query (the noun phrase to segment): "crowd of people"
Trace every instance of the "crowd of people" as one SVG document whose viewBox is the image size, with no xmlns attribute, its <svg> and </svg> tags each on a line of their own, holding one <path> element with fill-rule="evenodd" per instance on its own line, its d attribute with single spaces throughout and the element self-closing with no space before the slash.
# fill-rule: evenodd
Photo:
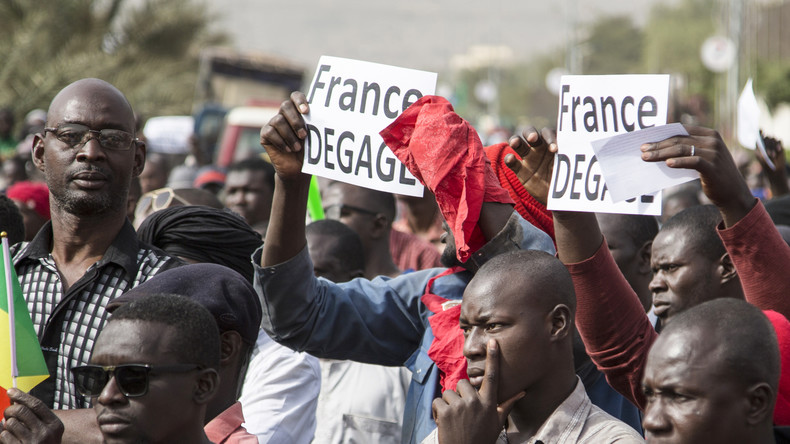
<svg viewBox="0 0 790 444">
<path fill-rule="evenodd" d="M 790 286 L 790 246 L 782 235 L 790 193 L 781 143 L 768 137 L 778 170 L 768 173 L 770 193 L 755 193 L 716 130 L 687 126 L 688 135 L 641 145 L 642 160 L 699 171 L 700 181 L 667 194 L 664 217 L 549 211 L 546 206 L 557 144 L 553 130 L 527 128 L 507 142 L 484 147 L 473 128 L 442 97 L 423 96 L 380 134 L 427 188 L 423 198 L 397 196 L 340 182 L 319 181 L 326 220 L 309 221 L 306 211 L 311 177 L 301 172 L 310 106 L 303 94 L 295 91 L 260 133 L 267 156 L 246 158 L 224 170 L 209 168 L 188 180 L 163 157 L 149 153 L 136 116 L 122 92 L 100 79 L 81 79 L 60 90 L 44 115 L 35 112 L 20 138 L 12 138 L 11 114 L 0 110 L 0 155 L 4 156 L 0 224 L 11 240 L 13 260 L 50 375 L 29 393 L 11 388 L 0 428 L 0 443 L 473 443 L 790 442 L 790 300 L 784 295 Z M 433 166 L 440 159 L 450 165 L 441 171 Z"/>
</svg>

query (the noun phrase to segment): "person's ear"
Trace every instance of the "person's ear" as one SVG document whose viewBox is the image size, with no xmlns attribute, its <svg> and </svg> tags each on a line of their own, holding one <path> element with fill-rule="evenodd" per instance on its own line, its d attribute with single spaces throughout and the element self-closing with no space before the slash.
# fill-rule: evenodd
<svg viewBox="0 0 790 444">
<path fill-rule="evenodd" d="M 737 272 L 731 259 L 729 253 L 725 253 L 719 260 L 719 267 L 721 278 L 721 283 L 724 284 L 732 280 L 737 278 Z"/>
<path fill-rule="evenodd" d="M 243 347 L 243 342 L 239 333 L 235 331 L 225 331 L 220 336 L 220 367 L 224 367 L 232 364 L 237 358 Z"/>
<path fill-rule="evenodd" d="M 194 402 L 198 404 L 207 404 L 214 396 L 219 388 L 219 375 L 216 369 L 210 368 L 199 370 L 199 374 L 194 388 L 193 397 Z"/>
<path fill-rule="evenodd" d="M 566 338 L 568 335 L 572 334 L 573 326 L 571 312 L 568 306 L 564 304 L 557 304 L 549 314 L 551 326 L 551 336 L 553 340 L 558 340 Z"/>
<path fill-rule="evenodd" d="M 147 147 L 145 142 L 141 140 L 136 140 L 132 142 L 133 144 L 132 148 L 134 151 L 134 166 L 132 172 L 134 177 L 138 176 L 142 173 L 145 162 L 146 157 L 146 153 Z"/>
<path fill-rule="evenodd" d="M 652 274 L 651 263 L 652 245 L 653 241 L 651 240 L 644 243 L 639 249 L 637 253 L 638 268 L 639 274 Z"/>
<path fill-rule="evenodd" d="M 747 425 L 756 426 L 772 420 L 774 405 L 775 395 L 773 390 L 769 384 L 765 382 L 760 382 L 746 389 L 746 399 L 747 403 L 746 416 Z"/>
<path fill-rule="evenodd" d="M 38 133 L 34 135 L 32 146 L 32 159 L 34 164 L 40 171 L 45 172 L 44 151 L 44 135 Z"/>
</svg>

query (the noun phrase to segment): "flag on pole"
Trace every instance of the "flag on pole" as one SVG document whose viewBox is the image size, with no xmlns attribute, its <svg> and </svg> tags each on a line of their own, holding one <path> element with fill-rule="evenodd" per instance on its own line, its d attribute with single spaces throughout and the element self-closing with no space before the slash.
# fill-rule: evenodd
<svg viewBox="0 0 790 444">
<path fill-rule="evenodd" d="M 5 393 L 8 388 L 15 387 L 27 392 L 41 382 L 48 378 L 49 374 L 38 339 L 11 260 L 8 240 L 5 232 L 2 232 L 2 255 L 0 255 L 0 310 L 0 388 L 0 414 L 10 403 Z"/>
</svg>

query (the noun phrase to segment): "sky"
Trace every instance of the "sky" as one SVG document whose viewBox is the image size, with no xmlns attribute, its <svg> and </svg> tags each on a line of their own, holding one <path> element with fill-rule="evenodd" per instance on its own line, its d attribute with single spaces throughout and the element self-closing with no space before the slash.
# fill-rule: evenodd
<svg viewBox="0 0 790 444">
<path fill-rule="evenodd" d="M 232 45 L 239 50 L 264 52 L 282 56 L 302 64 L 309 73 L 313 71 L 320 55 L 332 55 L 425 70 L 440 71 L 447 69 L 453 56 L 467 53 L 472 45 L 508 46 L 515 58 L 528 60 L 531 55 L 562 49 L 573 29 L 578 29 L 604 15 L 629 15 L 638 24 L 643 24 L 652 6 L 658 3 L 676 3 L 676 0 L 630 0 L 626 1 L 594 0 L 360 0 L 208 0 L 218 18 L 218 27 L 230 35 Z"/>
</svg>

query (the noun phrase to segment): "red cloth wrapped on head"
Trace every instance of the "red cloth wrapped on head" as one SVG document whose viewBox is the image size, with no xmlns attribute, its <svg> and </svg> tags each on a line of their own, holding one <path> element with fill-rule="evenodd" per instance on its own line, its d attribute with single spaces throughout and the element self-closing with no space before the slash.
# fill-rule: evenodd
<svg viewBox="0 0 790 444">
<path fill-rule="evenodd" d="M 508 154 L 514 154 L 517 159 L 521 160 L 520 156 L 506 143 L 500 143 L 485 148 L 486 153 L 491 163 L 494 172 L 501 184 L 509 193 L 515 202 L 515 208 L 523 218 L 546 233 L 554 240 L 555 238 L 552 214 L 545 206 L 528 193 L 517 176 L 504 162 L 504 157 Z"/>
<path fill-rule="evenodd" d="M 380 133 L 385 142 L 418 180 L 435 194 L 438 205 L 452 232 L 456 245 L 456 255 L 461 262 L 466 262 L 470 255 L 487 243 L 478 224 L 482 202 L 514 203 L 507 192 L 502 187 L 493 172 L 479 137 L 471 125 L 455 113 L 451 105 L 446 99 L 436 96 L 425 96 L 406 109 L 397 119 Z"/>
</svg>

